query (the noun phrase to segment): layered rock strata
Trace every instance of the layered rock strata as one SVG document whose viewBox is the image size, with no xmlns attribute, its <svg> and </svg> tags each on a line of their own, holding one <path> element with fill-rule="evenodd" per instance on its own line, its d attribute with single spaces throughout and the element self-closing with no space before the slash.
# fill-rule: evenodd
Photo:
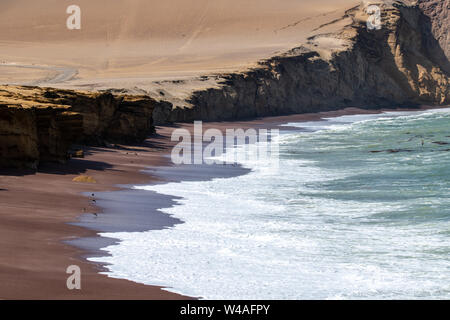
<svg viewBox="0 0 450 320">
<path fill-rule="evenodd" d="M 36 168 L 41 161 L 67 161 L 69 148 L 74 144 L 103 145 L 107 143 L 138 143 L 144 140 L 149 134 L 153 132 L 152 115 L 156 101 L 145 96 L 114 95 L 110 93 L 94 93 L 46 88 L 29 87 L 1 86 L 0 91 L 0 167 L 25 167 Z"/>
</svg>

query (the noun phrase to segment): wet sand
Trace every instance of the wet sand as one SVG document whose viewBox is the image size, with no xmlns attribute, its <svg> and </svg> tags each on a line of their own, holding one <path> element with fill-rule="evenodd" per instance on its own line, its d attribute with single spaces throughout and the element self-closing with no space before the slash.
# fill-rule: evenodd
<svg viewBox="0 0 450 320">
<path fill-rule="evenodd" d="M 101 265 L 88 262 L 84 257 L 101 254 L 98 249 L 112 243 L 114 239 L 98 238 L 97 231 L 141 231 L 169 227 L 181 221 L 160 213 L 155 209 L 172 206 L 174 198 L 127 189 L 129 185 L 156 183 L 189 179 L 209 179 L 215 176 L 225 176 L 246 173 L 240 169 L 224 170 L 212 167 L 194 168 L 171 168 L 168 155 L 174 143 L 169 140 L 173 128 L 182 127 L 192 131 L 192 123 L 167 127 L 157 127 L 158 136 L 149 138 L 143 145 L 114 148 L 85 148 L 85 159 L 71 159 L 68 164 L 49 164 L 42 166 L 38 173 L 15 170 L 0 170 L 0 261 L 0 298 L 7 299 L 183 299 L 184 297 L 164 291 L 157 287 L 141 285 L 129 281 L 113 279 L 98 273 L 104 271 Z M 283 123 L 319 120 L 325 117 L 334 117 L 342 115 L 376 113 L 381 112 L 350 108 L 340 111 L 277 117 L 230 123 L 204 123 L 204 129 L 213 128 L 224 130 L 228 128 L 274 128 Z M 66 288 L 66 268 L 70 265 L 79 265 L 82 272 L 82 291 L 71 291 Z M 97 184 L 77 183 L 71 180 L 81 174 L 89 175 L 97 180 Z"/>
<path fill-rule="evenodd" d="M 82 195 L 83 191 L 95 192 L 107 190 L 116 190 L 115 184 L 147 181 L 152 178 L 138 172 L 149 164 L 156 165 L 166 163 L 158 151 L 145 147 L 139 149 L 139 155 L 129 154 L 124 150 L 88 148 L 84 159 L 72 159 L 67 165 L 55 164 L 43 166 L 37 174 L 16 170 L 0 171 L 0 243 L 0 299 L 180 299 L 184 297 L 163 291 L 159 288 L 141 285 L 124 280 L 115 280 L 99 274 L 101 266 L 87 262 L 83 257 L 87 253 L 80 249 L 67 244 L 68 240 L 80 237 L 96 237 L 96 231 L 69 224 L 76 221 L 85 208 L 89 211 L 97 211 L 88 198 Z M 78 265 L 81 269 L 82 290 L 69 291 L 66 287 L 66 268 L 71 265 Z M 97 184 L 76 183 L 71 180 L 82 173 L 95 177 Z"/>
</svg>

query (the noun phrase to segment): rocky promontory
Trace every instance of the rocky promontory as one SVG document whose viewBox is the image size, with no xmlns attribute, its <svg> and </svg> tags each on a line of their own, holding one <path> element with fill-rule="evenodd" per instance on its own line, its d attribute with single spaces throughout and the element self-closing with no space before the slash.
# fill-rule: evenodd
<svg viewBox="0 0 450 320">
<path fill-rule="evenodd" d="M 156 101 L 146 96 L 115 95 L 110 93 L 95 93 L 47 88 L 32 87 L 0 86 L 0 167 L 21 167 L 36 168 L 41 161 L 66 161 L 69 156 L 68 151 L 73 144 L 103 145 L 107 143 L 138 143 L 142 141 L 153 131 L 152 114 Z"/>
<path fill-rule="evenodd" d="M 358 107 L 367 109 L 422 105 L 442 105 L 450 103 L 450 89 L 449 84 L 450 64 L 439 41 L 448 35 L 448 26 L 435 15 L 442 11 L 436 9 L 436 14 L 430 13 L 432 9 L 422 11 L 421 6 L 389 1 L 366 1 L 366 3 L 346 11 L 345 16 L 329 24 L 341 23 L 345 26 L 338 32 L 325 32 L 326 24 L 311 37 L 307 43 L 286 53 L 260 62 L 258 67 L 244 72 L 214 76 L 217 85 L 205 89 L 194 91 L 183 101 L 173 101 L 170 109 L 165 104 L 158 107 L 155 119 L 158 123 L 200 120 L 210 121 L 239 119 L 266 116 L 335 110 L 347 107 Z M 366 10 L 369 4 L 378 5 L 381 9 L 381 28 L 370 30 L 367 26 L 368 14 Z"/>
</svg>

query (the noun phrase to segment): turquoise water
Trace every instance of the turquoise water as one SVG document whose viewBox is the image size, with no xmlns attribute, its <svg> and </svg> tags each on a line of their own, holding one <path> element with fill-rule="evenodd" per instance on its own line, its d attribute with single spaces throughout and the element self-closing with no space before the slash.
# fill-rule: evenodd
<svg viewBox="0 0 450 320">
<path fill-rule="evenodd" d="M 186 222 L 170 229 L 137 233 L 104 234 L 122 240 L 121 244 L 105 248 L 112 256 L 92 259 L 109 263 L 109 276 L 130 279 L 138 282 L 168 286 L 171 291 L 212 299 L 425 299 L 450 298 L 450 108 L 420 112 L 387 113 L 380 115 L 339 117 L 318 122 L 287 124 L 302 129 L 281 131 L 279 171 L 264 170 L 264 166 L 242 163 L 253 171 L 244 176 L 208 181 L 193 181 L 146 186 L 138 188 L 181 197 L 176 207 L 160 209 Z"/>
</svg>

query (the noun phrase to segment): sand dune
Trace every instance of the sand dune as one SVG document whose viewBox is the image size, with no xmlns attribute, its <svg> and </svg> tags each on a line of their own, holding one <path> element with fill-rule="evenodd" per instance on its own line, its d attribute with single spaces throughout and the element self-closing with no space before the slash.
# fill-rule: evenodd
<svg viewBox="0 0 450 320">
<path fill-rule="evenodd" d="M 342 15 L 344 10 L 358 4 L 359 0 L 214 0 L 132 0 L 120 1 L 98 0 L 94 1 L 80 0 L 75 2 L 82 8 L 82 30 L 70 30 L 66 29 L 66 8 L 75 1 L 49 0 L 32 1 L 28 0 L 2 0 L 0 7 L 0 62 L 27 65 L 53 66 L 78 70 L 77 76 L 67 83 L 67 77 L 60 77 L 69 85 L 95 84 L 115 79 L 111 86 L 119 86 L 122 79 L 125 86 L 131 86 L 139 79 L 156 79 L 195 75 L 226 70 L 235 70 L 250 65 L 260 59 L 302 43 L 315 28 Z M 19 68 L 13 74 L 10 64 L 8 72 L 1 72 L 0 83 L 20 83 L 49 84 L 47 79 L 55 79 L 54 70 Z"/>
</svg>

